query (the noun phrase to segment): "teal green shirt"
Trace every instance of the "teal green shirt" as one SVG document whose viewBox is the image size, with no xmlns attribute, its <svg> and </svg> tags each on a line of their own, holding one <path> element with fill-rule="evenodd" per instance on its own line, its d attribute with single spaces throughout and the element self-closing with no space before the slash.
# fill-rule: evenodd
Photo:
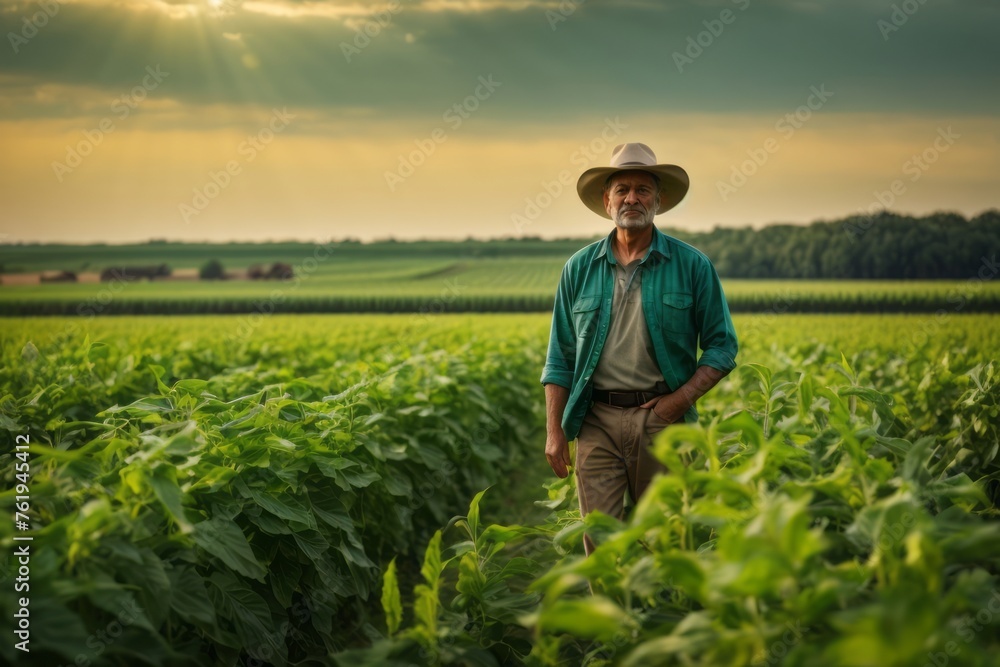
<svg viewBox="0 0 1000 667">
<path fill-rule="evenodd" d="M 690 379 L 700 364 L 728 373 L 736 366 L 737 338 L 718 274 L 708 258 L 697 249 L 661 232 L 654 225 L 652 243 L 638 269 L 642 271 L 641 297 L 645 318 L 653 343 L 657 364 L 670 391 L 674 391 Z M 611 248 L 613 231 L 607 237 L 578 251 L 565 263 L 556 292 L 547 358 L 541 378 L 542 385 L 553 383 L 571 390 L 562 421 L 567 439 L 575 439 L 591 402 L 593 386 L 591 379 L 606 340 L 610 322 L 616 260 Z M 697 419 L 697 410 L 692 406 L 683 417 L 688 423 Z M 699 345 L 703 353 L 696 356 Z"/>
</svg>

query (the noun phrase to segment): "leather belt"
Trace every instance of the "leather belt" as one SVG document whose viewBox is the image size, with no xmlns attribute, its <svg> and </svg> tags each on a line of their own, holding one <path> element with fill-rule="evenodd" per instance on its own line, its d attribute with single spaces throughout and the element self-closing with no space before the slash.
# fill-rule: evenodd
<svg viewBox="0 0 1000 667">
<path fill-rule="evenodd" d="M 613 406 L 626 408 L 633 407 L 637 407 L 647 402 L 660 395 L 660 393 L 649 391 L 616 391 L 600 390 L 595 388 L 592 392 L 592 399 L 599 402 L 608 404 Z"/>
</svg>

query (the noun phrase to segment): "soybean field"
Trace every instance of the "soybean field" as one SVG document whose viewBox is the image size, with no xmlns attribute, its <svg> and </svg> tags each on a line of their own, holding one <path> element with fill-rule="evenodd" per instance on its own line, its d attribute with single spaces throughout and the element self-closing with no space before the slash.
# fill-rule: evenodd
<svg viewBox="0 0 1000 667">
<path fill-rule="evenodd" d="M 1000 344 L 995 318 L 987 315 L 792 315 L 769 312 L 735 317 L 742 344 L 738 368 L 699 403 L 700 424 L 669 426 L 657 440 L 656 455 L 669 467 L 623 522 L 594 513 L 581 523 L 572 478 L 556 481 L 545 464 L 540 374 L 549 323 L 547 315 L 379 315 L 347 316 L 43 318 L 8 319 L 0 337 L 0 418 L 6 443 L 0 454 L 4 507 L 27 515 L 28 531 L 0 522 L 5 554 L 30 533 L 31 664 L 5 642 L 2 659 L 12 664 L 169 665 L 747 665 L 853 665 L 994 664 L 1000 643 L 1000 527 L 997 523 L 1000 371 L 994 356 Z M 10 594 L 19 566 L 12 558 L 4 570 L 3 617 L 14 620 L 22 607 Z M 600 545 L 590 559 L 583 559 L 582 531 L 594 533 Z"/>
</svg>

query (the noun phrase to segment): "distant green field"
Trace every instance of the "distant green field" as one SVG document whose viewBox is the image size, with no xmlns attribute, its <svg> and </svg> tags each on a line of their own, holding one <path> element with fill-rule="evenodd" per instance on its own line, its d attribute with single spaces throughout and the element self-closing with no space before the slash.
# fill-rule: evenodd
<svg viewBox="0 0 1000 667">
<path fill-rule="evenodd" d="M 150 244 L 131 246 L 0 246 L 0 260 L 9 276 L 0 290 L 0 315 L 232 313 L 273 312 L 543 312 L 551 309 L 553 295 L 564 261 L 587 242 L 579 239 L 562 241 L 420 242 L 415 243 L 339 244 L 328 251 L 309 244 Z M 1000 312 L 1000 281 L 868 281 L 724 279 L 727 297 L 733 312 Z M 90 279 L 104 267 L 166 263 L 177 273 L 190 272 L 210 259 L 220 259 L 227 271 L 245 271 L 249 265 L 282 261 L 295 267 L 296 279 L 288 281 L 227 280 L 223 281 L 167 280 L 121 284 L 92 282 L 31 284 L 9 284 L 16 271 L 72 270 L 90 275 Z"/>
<path fill-rule="evenodd" d="M 5 274 L 48 270 L 99 271 L 106 267 L 166 263 L 173 269 L 198 268 L 211 259 L 218 259 L 229 269 L 243 269 L 255 263 L 285 262 L 300 267 L 318 257 L 317 273 L 336 272 L 356 260 L 387 261 L 404 264 L 417 263 L 425 265 L 488 257 L 544 257 L 563 261 L 591 240 L 577 239 L 546 241 L 527 238 L 522 240 L 467 241 L 463 242 L 439 241 L 356 243 L 339 242 L 326 245 L 297 242 L 208 244 L 190 243 L 153 243 L 122 245 L 0 245 L 0 266 Z"/>
</svg>

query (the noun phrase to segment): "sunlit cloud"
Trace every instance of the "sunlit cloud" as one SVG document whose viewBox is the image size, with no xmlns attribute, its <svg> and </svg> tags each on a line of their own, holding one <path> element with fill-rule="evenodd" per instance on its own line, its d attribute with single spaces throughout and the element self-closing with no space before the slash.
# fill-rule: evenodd
<svg viewBox="0 0 1000 667">
<path fill-rule="evenodd" d="M 243 3 L 242 8 L 249 12 L 254 12 L 270 16 L 288 18 L 297 18 L 314 17 L 341 20 L 352 18 L 373 16 L 389 10 L 389 5 L 385 3 L 369 4 L 352 2 L 344 3 L 330 1 L 326 2 L 286 2 L 251 0 Z"/>
<path fill-rule="evenodd" d="M 620 115 L 628 129 L 614 141 L 644 141 L 664 160 L 685 166 L 693 179 L 689 198 L 666 220 L 691 229 L 841 217 L 871 203 L 875 192 L 908 175 L 906 163 L 932 146 L 938 128 L 952 126 L 961 138 L 899 196 L 898 210 L 918 214 L 950 209 L 971 215 L 996 205 L 1000 168 L 1000 91 L 992 65 L 1000 55 L 986 3 L 929 3 L 887 44 L 874 24 L 886 3 L 757 0 L 681 74 L 670 57 L 732 0 L 554 2 L 547 0 L 386 0 L 371 4 L 354 0 L 62 0 L 59 13 L 18 48 L 0 53 L 0 161 L 5 208 L 0 224 L 30 229 L 39 239 L 133 239 L 200 234 L 205 238 L 266 238 L 272 229 L 309 239 L 330 231 L 358 236 L 466 236 L 473 211 L 477 234 L 587 235 L 601 231 L 602 220 L 589 217 L 570 186 L 524 231 L 511 226 L 511 217 L 558 181 L 571 184 L 582 169 L 607 161 L 612 145 L 598 137 L 606 119 Z M 238 154 L 241 143 L 264 127 L 277 108 L 296 118 L 187 232 L 177 227 L 177 205 Z M 833 97 L 766 159 L 736 191 L 720 197 L 723 183 L 776 133 L 776 121 L 802 105 L 816 86 L 827 86 Z M 0 0 L 0 34 L 17 33 L 39 5 Z M 151 66 L 170 73 L 161 86 L 142 92 L 125 115 L 121 100 L 141 85 Z M 420 167 L 393 191 L 386 176 L 417 151 Z M 77 148 L 90 152 L 79 166 L 57 178 L 53 162 L 67 163 Z M 500 84 L 488 99 L 473 96 L 486 76 Z M 457 103 L 472 110 L 458 127 L 446 120 Z M 596 140 L 601 149 L 582 161 L 577 149 Z M 353 229 L 358 218 L 373 221 L 364 231 Z"/>
<path fill-rule="evenodd" d="M 242 11 L 289 19 L 310 18 L 325 18 L 339 21 L 376 16 L 391 10 L 403 9 L 414 12 L 473 14 L 497 11 L 521 11 L 532 8 L 557 9 L 564 0 L 400 0 L 386 2 L 358 2 L 354 0 L 110 0 L 59 0 L 61 4 L 91 5 L 142 12 L 150 11 L 159 12 L 173 19 L 189 19 L 205 13 L 227 13 Z M 0 13 L 22 13 L 32 5 L 28 3 L 0 0 Z"/>
</svg>

